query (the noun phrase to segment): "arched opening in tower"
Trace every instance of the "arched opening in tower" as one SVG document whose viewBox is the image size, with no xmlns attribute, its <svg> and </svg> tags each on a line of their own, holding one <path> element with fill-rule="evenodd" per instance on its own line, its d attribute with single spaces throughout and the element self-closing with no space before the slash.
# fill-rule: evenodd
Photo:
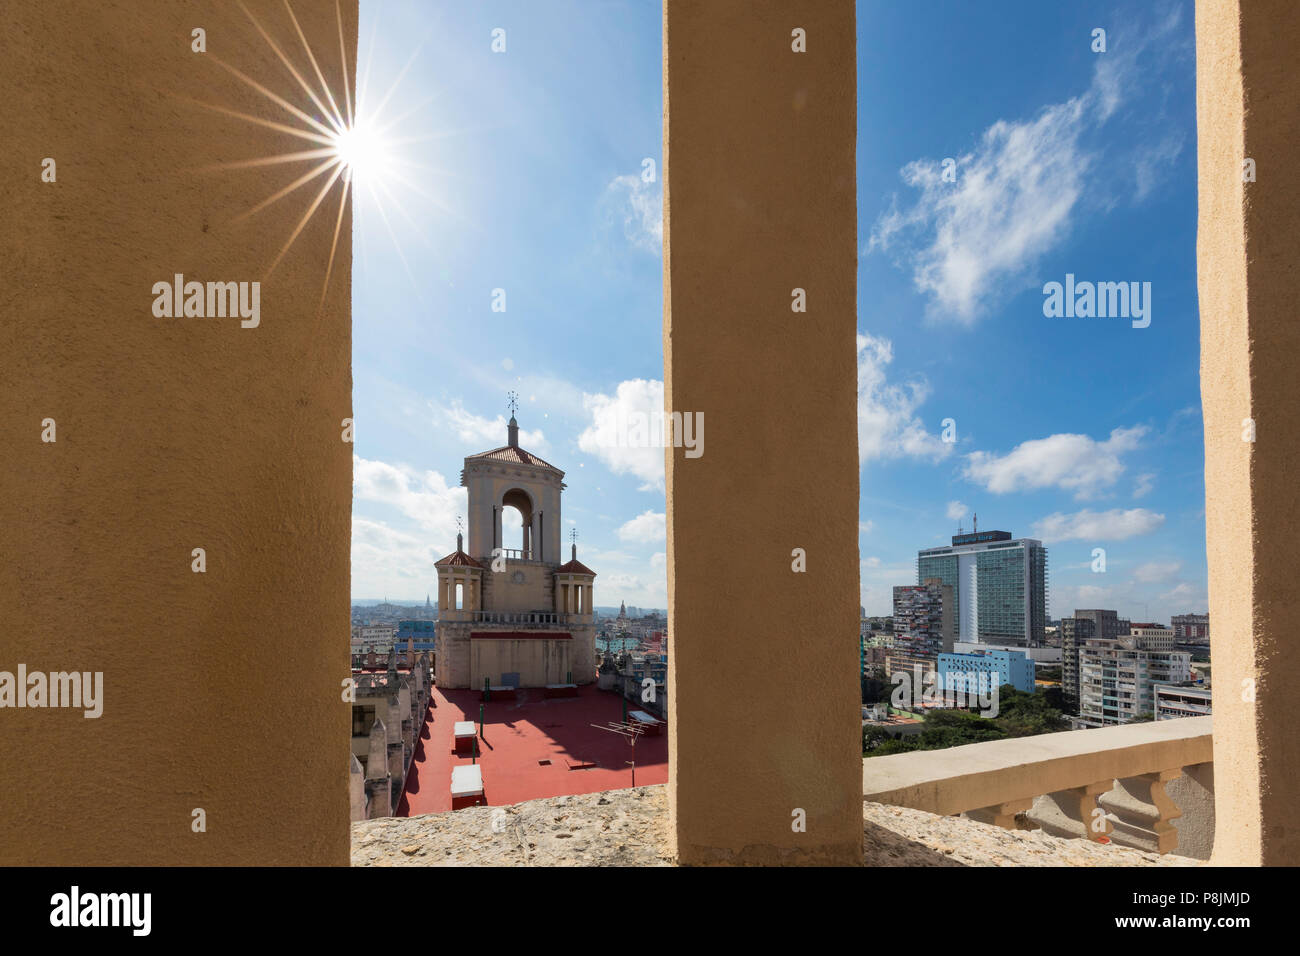
<svg viewBox="0 0 1300 956">
<path fill-rule="evenodd" d="M 502 547 L 511 550 L 510 543 L 517 542 L 521 558 L 528 559 L 532 557 L 533 511 L 532 499 L 525 491 L 516 488 L 506 492 L 502 500 Z"/>
</svg>

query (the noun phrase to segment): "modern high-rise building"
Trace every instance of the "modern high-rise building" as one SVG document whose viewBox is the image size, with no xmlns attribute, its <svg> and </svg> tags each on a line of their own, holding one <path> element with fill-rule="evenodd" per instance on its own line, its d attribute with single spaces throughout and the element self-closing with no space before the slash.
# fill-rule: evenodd
<svg viewBox="0 0 1300 956">
<path fill-rule="evenodd" d="M 894 586 L 893 593 L 894 648 L 909 655 L 936 658 L 941 653 L 952 652 L 955 640 L 956 626 L 954 608 L 953 588 L 937 578 L 932 578 L 917 586 Z"/>
<path fill-rule="evenodd" d="M 1039 540 L 1014 538 L 1006 531 L 986 531 L 952 536 L 951 546 L 918 551 L 918 583 L 934 578 L 953 588 L 953 608 L 959 642 L 1036 647 L 1043 645 L 1047 614 L 1046 586 L 1047 550 Z"/>
</svg>

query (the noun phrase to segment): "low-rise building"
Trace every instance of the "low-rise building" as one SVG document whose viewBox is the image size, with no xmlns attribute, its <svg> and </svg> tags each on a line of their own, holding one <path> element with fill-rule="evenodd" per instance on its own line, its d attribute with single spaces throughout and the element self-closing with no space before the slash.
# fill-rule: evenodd
<svg viewBox="0 0 1300 956">
<path fill-rule="evenodd" d="M 429 704 L 431 667 L 427 655 L 419 655 L 408 670 L 399 669 L 399 654 L 389 654 L 386 669 L 377 672 L 354 668 L 352 674 L 354 697 L 352 702 L 351 817 L 353 821 L 392 815 L 397 807 Z"/>
<path fill-rule="evenodd" d="M 399 621 L 396 637 L 398 643 L 409 643 L 409 647 L 417 653 L 432 653 L 436 651 L 436 620 L 420 619 Z"/>
<path fill-rule="evenodd" d="M 938 678 L 943 687 L 960 687 L 972 690 L 998 687 L 1009 684 L 1021 691 L 1031 693 L 1035 691 L 1035 662 L 1023 652 L 1008 650 L 992 650 L 984 652 L 965 654 L 941 654 L 938 658 Z"/>
<path fill-rule="evenodd" d="M 1174 632 L 1175 639 L 1178 644 L 1185 644 L 1208 645 L 1210 641 L 1209 615 L 1208 614 L 1196 614 L 1174 615 L 1171 619 L 1171 627 Z"/>
<path fill-rule="evenodd" d="M 1212 713 L 1211 689 L 1206 685 L 1194 682 L 1184 682 L 1176 685 L 1158 684 L 1153 688 L 1154 700 L 1154 715 L 1156 720 L 1165 720 L 1186 717 L 1208 715 Z"/>
</svg>

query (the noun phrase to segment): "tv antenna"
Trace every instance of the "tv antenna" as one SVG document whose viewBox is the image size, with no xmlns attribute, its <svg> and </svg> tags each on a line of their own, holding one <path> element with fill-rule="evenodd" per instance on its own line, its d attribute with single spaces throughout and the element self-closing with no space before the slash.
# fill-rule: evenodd
<svg viewBox="0 0 1300 956">
<path fill-rule="evenodd" d="M 645 730 L 641 724 L 630 722 L 609 722 L 605 725 L 591 724 L 594 728 L 621 735 L 627 739 L 632 749 L 632 758 L 630 762 L 632 777 L 632 787 L 635 787 L 635 749 L 636 741 Z"/>
</svg>

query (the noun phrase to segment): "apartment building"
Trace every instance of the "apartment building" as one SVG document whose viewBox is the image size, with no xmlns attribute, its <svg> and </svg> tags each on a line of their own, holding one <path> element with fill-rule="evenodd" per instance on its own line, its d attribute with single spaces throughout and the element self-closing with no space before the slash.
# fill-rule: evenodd
<svg viewBox="0 0 1300 956">
<path fill-rule="evenodd" d="M 1100 726 L 1125 723 L 1144 715 L 1155 715 L 1154 687 L 1159 684 L 1178 684 L 1191 679 L 1191 654 L 1173 650 L 1173 629 L 1151 624 L 1134 625 L 1134 633 L 1109 640 L 1094 637 L 1087 640 L 1078 650 L 1080 723 L 1086 726 Z"/>
</svg>

